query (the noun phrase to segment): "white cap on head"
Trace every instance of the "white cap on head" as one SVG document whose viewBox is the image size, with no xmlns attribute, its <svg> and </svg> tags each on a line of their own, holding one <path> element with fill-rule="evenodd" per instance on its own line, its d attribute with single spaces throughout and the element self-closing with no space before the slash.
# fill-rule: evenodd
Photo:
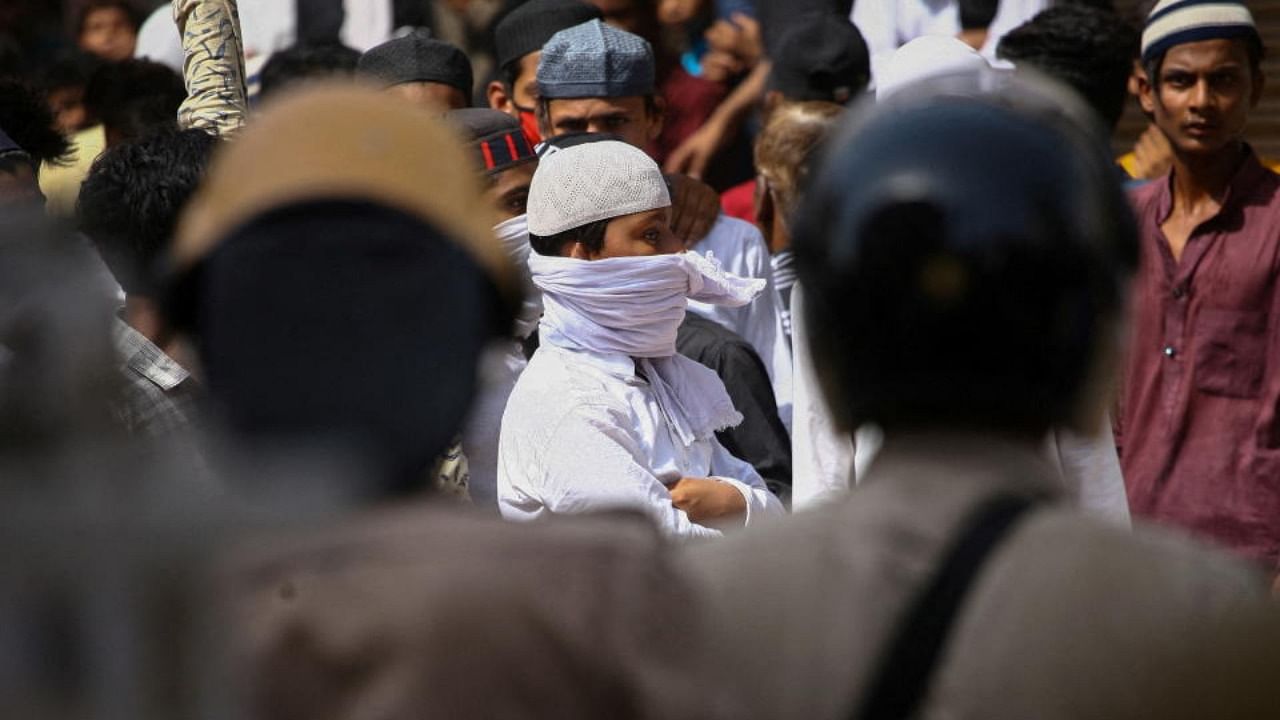
<svg viewBox="0 0 1280 720">
<path fill-rule="evenodd" d="M 616 140 L 602 140 L 554 150 L 543 155 L 531 184 L 527 205 L 528 229 L 532 235 L 547 237 L 594 222 L 671 206 L 670 195 L 660 169 L 648 155 L 631 145 Z"/>
<path fill-rule="evenodd" d="M 977 69 L 986 69 L 991 67 L 984 57 L 968 45 L 953 36 L 921 36 L 899 47 L 886 62 L 877 77 L 876 97 L 878 101 L 884 100 L 908 85 L 936 76 Z"/>
</svg>

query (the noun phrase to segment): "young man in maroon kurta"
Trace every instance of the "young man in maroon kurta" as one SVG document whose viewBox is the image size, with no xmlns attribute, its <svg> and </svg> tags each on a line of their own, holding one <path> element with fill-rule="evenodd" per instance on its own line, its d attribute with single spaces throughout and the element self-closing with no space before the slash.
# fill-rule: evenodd
<svg viewBox="0 0 1280 720">
<path fill-rule="evenodd" d="M 1241 136 L 1249 113 L 1261 97 L 1264 79 L 1259 64 L 1263 49 L 1246 7 L 1238 2 L 1211 3 L 1165 0 L 1152 10 L 1143 39 L 1143 60 L 1148 76 L 1141 86 L 1140 101 L 1175 149 L 1171 173 L 1134 191 L 1132 199 L 1142 235 L 1142 266 L 1134 284 L 1134 324 L 1126 364 L 1119 425 L 1122 465 L 1133 513 L 1186 528 L 1261 562 L 1274 573 L 1280 572 L 1280 223 L 1280 177 L 1263 167 Z"/>
</svg>

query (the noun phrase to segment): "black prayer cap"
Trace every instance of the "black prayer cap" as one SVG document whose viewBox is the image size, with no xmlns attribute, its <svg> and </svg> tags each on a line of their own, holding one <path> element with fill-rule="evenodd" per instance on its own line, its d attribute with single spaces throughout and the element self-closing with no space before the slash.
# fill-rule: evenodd
<svg viewBox="0 0 1280 720">
<path fill-rule="evenodd" d="M 437 82 L 460 89 L 466 97 L 470 98 L 473 88 L 473 71 L 470 61 L 462 50 L 447 42 L 430 37 L 428 32 L 419 30 L 403 38 L 397 38 L 370 49 L 360 58 L 357 68 L 359 74 L 373 78 L 388 86 L 411 82 Z"/>
<path fill-rule="evenodd" d="M 449 112 L 445 118 L 470 140 L 480 166 L 486 174 L 492 175 L 538 158 L 524 134 L 519 122 L 508 114 L 488 108 L 468 108 Z"/>
<path fill-rule="evenodd" d="M 497 24 L 494 31 L 497 65 L 504 68 L 533 52 L 540 51 L 549 39 L 559 31 L 596 19 L 602 19 L 602 14 L 596 7 L 580 0 L 531 0 L 512 11 Z"/>
<path fill-rule="evenodd" d="M 796 19 L 783 32 L 771 57 L 772 65 L 768 89 L 779 91 L 788 101 L 824 101 L 844 104 L 864 91 L 870 79 L 870 61 L 868 48 L 861 34 L 846 16 L 823 13 L 808 13 Z"/>
</svg>

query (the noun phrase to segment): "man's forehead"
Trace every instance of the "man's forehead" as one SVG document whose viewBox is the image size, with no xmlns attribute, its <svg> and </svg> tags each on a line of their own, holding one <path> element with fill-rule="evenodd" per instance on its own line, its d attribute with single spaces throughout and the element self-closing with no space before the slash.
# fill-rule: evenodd
<svg viewBox="0 0 1280 720">
<path fill-rule="evenodd" d="M 626 113 L 634 112 L 643 108 L 643 98 L 638 96 L 613 98 L 582 98 L 554 99 L 550 101 L 550 109 L 552 114 L 558 116 L 591 117 L 600 115 Z"/>
<path fill-rule="evenodd" d="M 1219 66 L 1227 64 L 1243 64 L 1248 62 L 1249 55 L 1244 39 L 1212 39 L 1175 45 L 1168 50 L 1165 56 L 1163 65 L 1166 69 L 1172 65 L 1187 66 Z"/>
<path fill-rule="evenodd" d="M 536 82 L 536 75 L 539 62 L 542 54 L 540 50 L 536 50 L 521 58 L 518 64 L 519 69 L 519 73 L 517 77 L 517 83 L 530 82 Z"/>
<path fill-rule="evenodd" d="M 534 172 L 538 166 L 538 162 L 534 161 L 504 170 L 491 176 L 491 187 L 503 194 L 520 190 L 526 190 L 530 187 Z"/>
</svg>

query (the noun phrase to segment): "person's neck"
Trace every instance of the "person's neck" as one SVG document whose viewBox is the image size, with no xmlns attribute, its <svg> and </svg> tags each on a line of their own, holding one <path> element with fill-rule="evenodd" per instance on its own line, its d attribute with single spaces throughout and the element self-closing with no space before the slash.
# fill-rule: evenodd
<svg viewBox="0 0 1280 720">
<path fill-rule="evenodd" d="M 1246 152 L 1243 142 L 1238 141 L 1211 155 L 1189 155 L 1175 151 L 1173 156 L 1172 189 L 1174 207 L 1190 213 L 1208 204 L 1221 202 Z"/>
<path fill-rule="evenodd" d="M 123 319 L 127 324 L 154 344 L 163 350 L 166 338 L 159 312 L 154 302 L 150 299 L 130 294 L 126 296 Z"/>
<path fill-rule="evenodd" d="M 957 35 L 957 39 L 964 43 L 976 51 L 980 51 L 985 46 L 988 36 L 988 29 L 984 28 L 963 30 Z"/>
</svg>

